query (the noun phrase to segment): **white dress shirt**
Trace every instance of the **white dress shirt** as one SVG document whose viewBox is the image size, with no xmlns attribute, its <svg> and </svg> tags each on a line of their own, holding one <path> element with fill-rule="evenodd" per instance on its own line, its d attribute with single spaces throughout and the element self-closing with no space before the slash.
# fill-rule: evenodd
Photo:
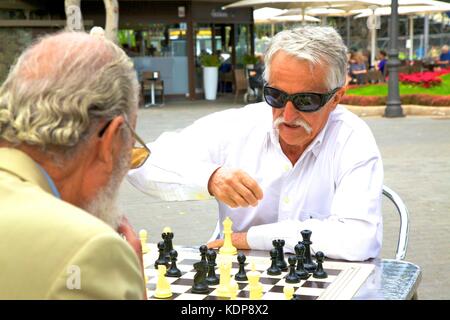
<svg viewBox="0 0 450 320">
<path fill-rule="evenodd" d="M 379 254 L 382 242 L 382 226 L 381 201 L 383 178 L 382 160 L 374 138 L 369 128 L 363 121 L 340 105 L 331 113 L 326 125 L 303 153 L 294 167 L 281 149 L 277 130 L 273 129 L 271 107 L 263 102 L 238 109 L 231 109 L 211 114 L 198 120 L 179 132 L 164 133 L 155 142 L 148 144 L 153 154 L 141 168 L 130 171 L 128 178 L 133 185 L 142 191 L 169 201 L 178 200 L 204 199 L 210 197 L 206 186 L 211 175 L 218 167 L 240 168 L 246 172 L 257 181 L 264 194 L 263 198 L 256 207 L 232 208 L 219 201 L 219 220 L 223 221 L 228 216 L 233 220 L 233 232 L 247 232 L 247 240 L 252 249 L 271 250 L 273 239 L 284 239 L 286 243 L 285 250 L 290 253 L 301 238 L 300 231 L 306 229 L 312 230 L 312 251 L 323 251 L 327 257 L 348 260 L 366 260 Z"/>
</svg>

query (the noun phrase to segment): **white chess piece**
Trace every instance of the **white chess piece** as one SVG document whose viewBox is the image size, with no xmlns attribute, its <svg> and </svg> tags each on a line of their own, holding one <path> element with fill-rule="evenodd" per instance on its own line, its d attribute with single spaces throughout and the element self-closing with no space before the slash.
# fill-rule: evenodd
<svg viewBox="0 0 450 320">
<path fill-rule="evenodd" d="M 237 249 L 233 246 L 232 241 L 232 232 L 233 234 L 232 227 L 232 221 L 229 217 L 225 217 L 227 218 L 223 221 L 224 242 L 223 246 L 219 249 L 219 254 L 226 255 L 233 255 L 237 254 Z"/>
<path fill-rule="evenodd" d="M 238 283 L 233 279 L 230 282 L 230 300 L 236 300 L 237 294 L 237 293 L 239 289 Z"/>
<path fill-rule="evenodd" d="M 292 300 L 294 292 L 294 287 L 290 286 L 291 285 L 286 285 L 285 287 L 284 285 L 283 292 L 285 296 L 286 300 Z"/>
<path fill-rule="evenodd" d="M 220 277 L 219 284 L 219 285 L 216 292 L 218 297 L 225 297 L 229 298 L 230 297 L 230 293 L 231 271 L 231 262 L 221 262 L 219 266 Z"/>
<path fill-rule="evenodd" d="M 252 262 L 252 270 L 248 272 L 247 273 L 248 280 L 249 284 L 249 292 L 250 290 L 249 298 L 252 300 L 258 300 L 262 298 L 263 294 L 263 289 L 262 285 L 259 281 L 261 274 L 260 272 L 256 271 L 254 262 L 253 264 Z"/>
<path fill-rule="evenodd" d="M 163 299 L 168 298 L 172 296 L 172 293 L 170 285 L 165 276 L 166 270 L 166 266 L 164 265 L 159 265 L 158 268 L 158 278 L 156 286 L 156 289 L 154 294 L 155 298 L 158 298 Z"/>
<path fill-rule="evenodd" d="M 139 236 L 141 244 L 142 252 L 144 254 L 148 253 L 150 251 L 147 243 L 148 235 L 146 230 L 143 229 L 139 231 Z"/>
</svg>

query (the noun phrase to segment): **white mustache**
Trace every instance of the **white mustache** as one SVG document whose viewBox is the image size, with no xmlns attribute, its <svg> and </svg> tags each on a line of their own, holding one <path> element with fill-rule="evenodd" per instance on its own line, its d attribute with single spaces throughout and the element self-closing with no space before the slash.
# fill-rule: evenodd
<svg viewBox="0 0 450 320">
<path fill-rule="evenodd" d="M 295 120 L 293 123 L 289 123 L 285 122 L 282 116 L 280 116 L 274 120 L 273 124 L 276 129 L 279 129 L 279 125 L 282 124 L 286 124 L 290 126 L 301 126 L 309 135 L 312 131 L 312 130 L 311 126 L 307 124 L 307 123 L 300 119 Z"/>
</svg>

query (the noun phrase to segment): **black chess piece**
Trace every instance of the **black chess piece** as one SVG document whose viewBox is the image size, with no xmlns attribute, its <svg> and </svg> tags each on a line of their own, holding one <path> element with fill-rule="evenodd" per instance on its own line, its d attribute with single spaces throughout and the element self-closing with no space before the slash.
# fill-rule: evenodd
<svg viewBox="0 0 450 320">
<path fill-rule="evenodd" d="M 278 251 L 276 248 L 272 248 L 270 252 L 271 260 L 272 261 L 271 265 L 267 270 L 267 274 L 270 275 L 279 275 L 282 273 L 280 268 L 277 265 L 277 259 Z"/>
<path fill-rule="evenodd" d="M 300 279 L 305 280 L 309 278 L 309 274 L 304 268 L 304 257 L 305 247 L 300 241 L 294 248 L 296 255 L 297 261 L 297 265 L 296 272 Z"/>
<path fill-rule="evenodd" d="M 170 258 L 171 264 L 169 270 L 168 268 L 165 275 L 168 277 L 181 277 L 181 272 L 177 267 L 176 263 L 178 254 L 177 251 L 172 249 L 170 252 Z"/>
<path fill-rule="evenodd" d="M 213 250 L 208 250 L 206 254 L 208 269 L 208 273 L 206 279 L 208 285 L 215 285 L 219 284 L 220 278 L 216 275 L 215 270 L 215 266 L 217 265 L 215 262 L 217 255 L 215 251 Z"/>
<path fill-rule="evenodd" d="M 323 266 L 324 256 L 323 252 L 319 251 L 317 251 L 316 255 L 315 255 L 317 263 L 317 269 L 314 271 L 313 276 L 315 278 L 321 278 L 319 279 L 327 278 L 328 276 L 326 272 L 324 271 Z"/>
<path fill-rule="evenodd" d="M 206 280 L 206 272 L 207 264 L 201 261 L 194 264 L 194 267 L 196 271 L 196 273 L 194 276 L 194 282 L 191 290 L 193 294 L 194 293 L 203 294 L 209 293 L 209 288 L 208 284 Z"/>
<path fill-rule="evenodd" d="M 277 266 L 283 271 L 287 271 L 288 269 L 287 264 L 284 257 L 284 250 L 285 240 L 279 239 L 280 240 L 275 240 L 277 241 L 277 245 L 274 247 L 276 247 L 278 251 L 277 258 Z"/>
<path fill-rule="evenodd" d="M 165 246 L 164 241 L 160 241 L 157 246 L 158 248 L 159 256 L 157 260 L 155 262 L 155 269 L 158 269 L 159 264 L 160 265 L 166 265 L 164 266 L 168 267 L 168 262 L 165 257 L 164 250 Z"/>
<path fill-rule="evenodd" d="M 312 259 L 310 245 L 311 247 L 312 241 L 311 242 L 310 239 L 312 232 L 309 230 L 302 230 L 301 233 L 303 240 L 302 242 L 305 247 L 304 262 L 304 268 L 309 272 L 313 272 L 315 271 L 317 266 L 313 261 Z"/>
<path fill-rule="evenodd" d="M 172 249 L 173 251 L 173 244 L 172 240 L 174 237 L 174 236 L 173 232 L 168 232 L 166 233 L 162 233 L 162 235 L 161 235 L 165 245 L 164 253 L 167 261 L 171 260 L 170 259 L 170 253 Z"/>
<path fill-rule="evenodd" d="M 297 258 L 294 256 L 289 256 L 288 260 L 289 266 L 289 272 L 287 276 L 285 278 L 286 283 L 298 283 L 300 282 L 300 278 L 297 274 L 295 269 L 296 267 L 295 265 L 297 261 Z"/>
<path fill-rule="evenodd" d="M 294 294 L 291 300 L 303 300 L 301 299 L 299 294 Z"/>
<path fill-rule="evenodd" d="M 208 249 L 206 245 L 201 245 L 199 248 L 200 253 L 201 257 L 201 262 L 205 263 L 206 265 L 207 263 L 206 254 L 208 250 Z"/>
<path fill-rule="evenodd" d="M 239 253 L 237 257 L 237 258 L 239 265 L 239 269 L 235 276 L 235 280 L 238 281 L 247 281 L 248 279 L 244 267 L 246 259 L 246 257 L 243 253 Z"/>
</svg>

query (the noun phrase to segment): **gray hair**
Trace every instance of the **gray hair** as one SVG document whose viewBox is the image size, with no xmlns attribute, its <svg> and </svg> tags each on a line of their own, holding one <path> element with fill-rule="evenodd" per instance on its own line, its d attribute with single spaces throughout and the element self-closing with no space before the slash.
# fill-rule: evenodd
<svg viewBox="0 0 450 320">
<path fill-rule="evenodd" d="M 137 110 L 139 85 L 131 59 L 116 45 L 107 39 L 82 32 L 60 32 L 42 38 L 21 55 L 0 89 L 0 138 L 16 146 L 22 143 L 40 147 L 44 150 L 52 149 L 67 150 L 77 146 L 92 133 L 93 126 L 101 119 L 109 119 L 122 114 L 128 117 Z"/>
<path fill-rule="evenodd" d="M 347 64 L 347 49 L 341 37 L 334 28 L 329 27 L 305 26 L 291 30 L 287 30 L 280 32 L 274 36 L 265 54 L 265 65 L 264 78 L 266 82 L 269 82 L 271 61 L 276 53 L 280 50 L 301 60 L 309 61 L 312 66 L 324 63 L 329 70 L 326 82 L 328 89 L 331 90 L 335 88 L 344 86 L 346 82 Z"/>
</svg>

